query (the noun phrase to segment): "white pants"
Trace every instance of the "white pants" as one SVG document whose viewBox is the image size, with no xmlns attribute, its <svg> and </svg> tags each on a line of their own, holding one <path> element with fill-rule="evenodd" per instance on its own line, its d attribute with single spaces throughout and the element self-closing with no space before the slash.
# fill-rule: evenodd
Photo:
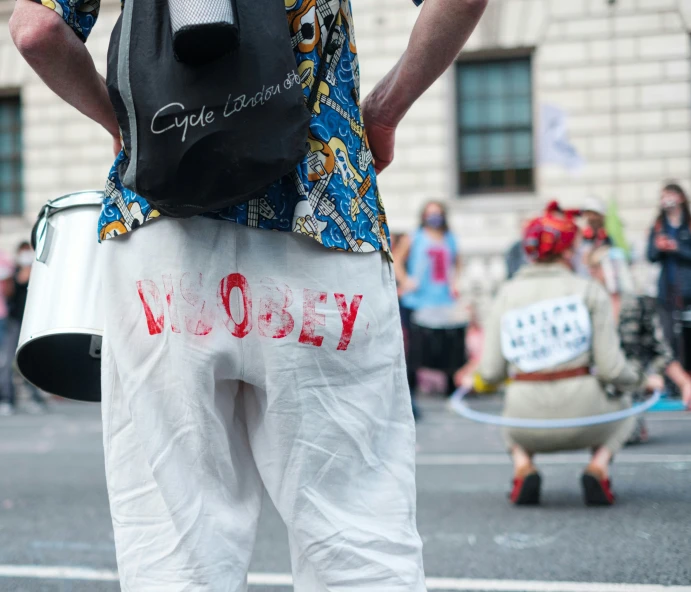
<svg viewBox="0 0 691 592">
<path fill-rule="evenodd" d="M 105 269 L 104 296 L 107 314 L 103 353 L 103 413 L 106 471 L 122 590 L 128 592 L 244 592 L 264 488 L 268 493 L 288 528 L 296 592 L 351 591 L 420 592 L 425 590 L 420 541 L 415 520 L 414 427 L 405 371 L 393 269 L 380 253 L 356 254 L 329 251 L 308 239 L 291 233 L 254 230 L 227 222 L 199 218 L 184 220 L 165 219 L 102 245 Z"/>
</svg>

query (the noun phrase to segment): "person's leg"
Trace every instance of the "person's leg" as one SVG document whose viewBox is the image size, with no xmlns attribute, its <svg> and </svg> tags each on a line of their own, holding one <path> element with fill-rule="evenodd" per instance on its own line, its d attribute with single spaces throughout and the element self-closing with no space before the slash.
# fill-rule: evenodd
<svg viewBox="0 0 691 592">
<path fill-rule="evenodd" d="M 530 469 L 534 469 L 532 455 L 515 443 L 511 450 L 511 454 L 514 467 L 514 474 L 524 473 Z"/>
<path fill-rule="evenodd" d="M 640 415 L 636 418 L 635 427 L 632 433 L 627 440 L 626 445 L 630 445 L 641 444 L 648 442 L 649 438 L 649 433 L 648 429 L 647 424 L 643 415 Z"/>
<path fill-rule="evenodd" d="M 614 454 L 610 449 L 605 446 L 601 446 L 594 450 L 588 469 L 596 473 L 602 479 L 609 479 L 609 466 L 613 459 Z"/>
<path fill-rule="evenodd" d="M 417 400 L 418 378 L 418 372 L 422 367 L 422 336 L 419 328 L 412 323 L 412 316 L 414 311 L 410 309 L 405 309 L 405 315 L 407 319 L 403 326 L 407 326 L 408 343 L 405 352 L 406 376 L 408 387 L 410 394 L 413 414 L 416 421 L 421 419 L 422 415 Z"/>
<path fill-rule="evenodd" d="M 446 384 L 445 395 L 450 396 L 457 390 L 456 377 L 458 371 L 466 366 L 468 361 L 466 347 L 465 343 L 466 339 L 466 327 L 459 327 L 454 329 L 446 329 L 444 337 L 444 353 L 445 359 L 443 364 L 446 377 Z"/>
<path fill-rule="evenodd" d="M 29 392 L 30 400 L 39 405 L 46 408 L 46 402 L 39 389 L 29 382 L 22 377 L 22 383 Z"/>
<path fill-rule="evenodd" d="M 3 408 L 2 411 L 4 415 L 14 410 L 16 402 L 15 397 L 15 388 L 13 380 L 13 366 L 16 347 L 16 343 L 11 319 L 5 319 L 0 322 L 0 404 Z"/>
<path fill-rule="evenodd" d="M 406 374 L 411 398 L 411 402 L 413 414 L 416 421 L 420 419 L 422 415 L 416 400 L 417 380 L 417 364 L 413 363 L 412 358 L 413 346 L 413 338 L 412 321 L 411 321 L 414 310 L 399 304 L 399 309 L 403 334 L 405 356 L 406 364 Z"/>
<path fill-rule="evenodd" d="M 212 286 L 208 295 L 203 289 L 203 278 L 221 277 L 232 270 L 235 257 L 232 223 L 162 220 L 132 234 L 103 244 L 105 327 L 102 364 L 104 444 L 106 473 L 122 591 L 128 592 L 244 592 L 247 588 L 246 577 L 254 542 L 263 489 L 249 446 L 238 374 L 242 364 L 237 339 L 216 322 L 216 287 Z"/>
<path fill-rule="evenodd" d="M 674 324 L 673 312 L 670 307 L 665 306 L 658 302 L 657 309 L 665 340 L 672 346 L 676 358 L 678 355 L 678 346 L 679 336 L 674 333 Z"/>
<path fill-rule="evenodd" d="M 420 345 L 417 340 L 419 336 L 415 334 L 412 318 L 413 310 L 406 307 L 400 306 L 400 310 L 401 320 L 405 338 L 407 341 L 407 347 L 405 348 L 406 370 L 407 379 L 410 392 L 413 399 L 413 405 L 415 405 L 414 401 L 417 385 L 417 370 L 419 369 L 418 358 L 419 358 L 418 349 Z"/>
<path fill-rule="evenodd" d="M 615 501 L 615 497 L 612 491 L 611 480 L 609 474 L 609 466 L 613 459 L 614 452 L 606 446 L 599 446 L 593 451 L 593 455 L 581 478 L 584 500 L 586 505 L 593 506 L 605 506 L 612 505 Z"/>
<path fill-rule="evenodd" d="M 541 477 L 533 462 L 533 458 L 534 454 L 519 443 L 514 440 L 509 430 L 504 430 L 504 437 L 513 462 L 513 477 L 511 490 L 509 494 L 509 498 L 511 502 L 517 505 L 536 505 L 540 503 L 541 487 Z"/>
<path fill-rule="evenodd" d="M 7 318 L 6 332 L 8 355 L 12 362 L 9 379 L 12 384 L 13 397 L 17 404 L 16 385 L 23 386 L 27 389 L 30 398 L 24 402 L 24 410 L 34 414 L 41 413 L 45 410 L 45 403 L 40 396 L 36 387 L 31 384 L 22 377 L 15 368 L 14 361 L 19 341 L 21 330 L 21 322 L 13 318 Z"/>
<path fill-rule="evenodd" d="M 605 479 L 609 479 L 609 468 L 613 458 L 624 446 L 636 429 L 637 417 L 630 417 L 630 418 L 604 426 L 605 432 L 599 441 L 593 443 L 593 455 L 589 467 L 594 469 L 601 478 Z M 626 396 L 619 400 L 611 402 L 613 410 L 629 408 L 631 405 L 631 401 L 630 397 Z"/>
<path fill-rule="evenodd" d="M 631 417 L 625 420 L 603 426 L 604 430 L 599 438 L 592 442 L 593 453 L 590 463 L 586 468 L 582 477 L 582 484 L 584 496 L 584 500 L 587 505 L 610 505 L 614 503 L 615 497 L 612 491 L 612 486 L 610 474 L 610 466 L 614 457 L 623 447 L 631 437 L 636 428 L 636 417 Z M 628 395 L 616 400 L 607 402 L 612 411 L 631 407 L 631 399 Z"/>
<path fill-rule="evenodd" d="M 421 592 L 425 590 L 421 541 L 416 529 L 415 462 L 415 431 L 406 381 L 400 320 L 397 308 L 393 270 L 379 253 L 361 254 L 330 252 L 300 237 L 275 234 L 267 239 L 248 229 L 241 253 L 247 254 L 241 267 L 252 287 L 253 303 L 259 308 L 258 327 L 243 340 L 244 360 L 262 360 L 255 369 L 246 364 L 244 380 L 255 387 L 246 394 L 247 422 L 254 458 L 267 490 L 288 528 L 296 592 L 384 592 Z"/>
</svg>

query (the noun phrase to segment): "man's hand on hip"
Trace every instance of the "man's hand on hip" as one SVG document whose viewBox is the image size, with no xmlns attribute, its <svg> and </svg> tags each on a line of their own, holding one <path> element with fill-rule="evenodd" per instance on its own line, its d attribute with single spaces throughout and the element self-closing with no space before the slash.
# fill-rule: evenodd
<svg viewBox="0 0 691 592">
<path fill-rule="evenodd" d="M 392 163 L 394 156 L 394 149 L 396 125 L 388 122 L 378 114 L 379 110 L 375 98 L 367 98 L 363 104 L 362 109 L 362 114 L 369 143 L 374 159 L 375 172 L 378 174 Z"/>
</svg>

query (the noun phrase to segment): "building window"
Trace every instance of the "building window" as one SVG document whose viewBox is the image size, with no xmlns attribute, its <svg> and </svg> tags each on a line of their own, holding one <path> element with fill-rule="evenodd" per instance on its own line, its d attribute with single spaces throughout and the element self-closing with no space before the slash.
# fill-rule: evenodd
<svg viewBox="0 0 691 592">
<path fill-rule="evenodd" d="M 21 215 L 23 210 L 22 181 L 22 156 L 21 111 L 19 96 L 6 97 L 0 96 L 0 215 Z"/>
<path fill-rule="evenodd" d="M 531 191 L 534 187 L 533 126 L 531 64 L 530 56 L 497 60 L 458 62 L 456 66 L 458 147 L 458 167 L 460 192 L 464 194 L 509 191 Z"/>
</svg>

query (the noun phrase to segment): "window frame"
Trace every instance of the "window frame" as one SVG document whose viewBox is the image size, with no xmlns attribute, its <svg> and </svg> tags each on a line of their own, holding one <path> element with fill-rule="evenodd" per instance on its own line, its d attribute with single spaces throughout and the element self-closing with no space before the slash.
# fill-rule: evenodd
<svg viewBox="0 0 691 592">
<path fill-rule="evenodd" d="M 8 158 L 1 158 L 2 162 L 9 162 L 12 166 L 16 166 L 17 180 L 15 184 L 5 186 L 0 179 L 0 187 L 4 188 L 6 187 L 15 195 L 5 212 L 0 206 L 0 218 L 15 217 L 24 215 L 24 182 L 23 178 L 24 170 L 24 152 L 22 102 L 21 94 L 18 89 L 8 88 L 6 89 L 0 89 L 0 109 L 2 109 L 4 103 L 12 103 L 16 105 L 18 117 L 16 121 L 16 125 L 12 125 L 8 131 L 14 139 L 18 135 L 19 143 L 19 147 L 17 151 L 13 150 Z"/>
<path fill-rule="evenodd" d="M 521 194 L 532 193 L 536 192 L 537 160 L 536 131 L 534 73 L 535 63 L 534 58 L 535 50 L 531 47 L 524 47 L 511 50 L 484 50 L 460 54 L 455 62 L 453 75 L 454 85 L 454 104 L 455 182 L 457 195 L 461 197 L 468 197 L 495 194 Z M 499 128 L 482 127 L 474 130 L 478 134 L 485 135 L 490 132 L 530 131 L 532 142 L 532 154 L 531 179 L 530 184 L 517 184 L 467 189 L 462 181 L 465 171 L 461 170 L 462 154 L 463 156 L 460 110 L 463 95 L 459 82 L 459 71 L 461 66 L 467 64 L 509 62 L 527 59 L 530 73 L 530 93 L 529 97 L 531 112 L 531 121 L 529 130 L 524 126 L 507 126 Z M 511 169 L 503 169 L 504 173 Z"/>
</svg>

